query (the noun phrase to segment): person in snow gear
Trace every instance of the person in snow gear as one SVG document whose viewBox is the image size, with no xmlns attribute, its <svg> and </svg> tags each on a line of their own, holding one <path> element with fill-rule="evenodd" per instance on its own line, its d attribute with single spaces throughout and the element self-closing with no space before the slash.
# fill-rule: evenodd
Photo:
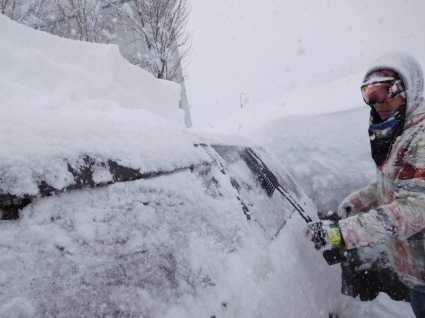
<svg viewBox="0 0 425 318">
<path fill-rule="evenodd" d="M 408 287 L 412 309 L 417 317 L 425 317 L 425 102 L 423 96 L 424 82 L 423 73 L 420 65 L 415 58 L 405 52 L 391 52 L 379 58 L 367 72 L 362 83 L 361 90 L 365 103 L 370 106 L 369 134 L 372 157 L 376 165 L 376 183 L 371 184 L 353 193 L 343 200 L 337 212 L 342 219 L 336 222 L 321 220 L 309 223 L 303 232 L 313 241 L 317 249 L 343 248 L 349 252 L 352 248 L 374 246 L 385 243 L 392 265 L 402 283 Z"/>
</svg>

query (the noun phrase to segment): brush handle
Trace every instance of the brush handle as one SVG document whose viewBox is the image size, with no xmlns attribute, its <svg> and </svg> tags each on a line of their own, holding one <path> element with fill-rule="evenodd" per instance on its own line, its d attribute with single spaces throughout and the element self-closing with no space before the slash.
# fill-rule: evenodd
<svg viewBox="0 0 425 318">
<path fill-rule="evenodd" d="M 330 250 L 325 250 L 323 253 L 323 257 L 324 257 L 328 264 L 328 265 L 332 265 L 340 263 L 347 260 L 347 259 L 344 254 L 344 249 L 339 248 L 335 248 Z"/>
<path fill-rule="evenodd" d="M 283 188 L 279 185 L 279 186 L 275 188 L 283 195 L 285 196 L 285 197 L 303 218 L 306 222 L 307 223 L 309 223 L 313 221 L 310 217 L 304 210 Z"/>
</svg>

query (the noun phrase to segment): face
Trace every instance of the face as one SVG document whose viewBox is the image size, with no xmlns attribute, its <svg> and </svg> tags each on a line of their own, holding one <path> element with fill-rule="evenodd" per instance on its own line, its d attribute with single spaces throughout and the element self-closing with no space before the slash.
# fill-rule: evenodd
<svg viewBox="0 0 425 318">
<path fill-rule="evenodd" d="M 405 99 L 403 97 L 399 96 L 387 102 L 379 103 L 378 102 L 373 105 L 375 106 L 373 106 L 378 113 L 381 119 L 384 120 L 388 119 L 393 112 L 400 106 L 405 103 Z"/>
<path fill-rule="evenodd" d="M 382 120 L 388 119 L 395 110 L 400 106 L 405 103 L 405 88 L 403 83 L 398 74 L 390 70 L 382 70 L 371 74 L 368 77 L 366 83 L 360 87 L 365 103 L 374 108 Z"/>
</svg>

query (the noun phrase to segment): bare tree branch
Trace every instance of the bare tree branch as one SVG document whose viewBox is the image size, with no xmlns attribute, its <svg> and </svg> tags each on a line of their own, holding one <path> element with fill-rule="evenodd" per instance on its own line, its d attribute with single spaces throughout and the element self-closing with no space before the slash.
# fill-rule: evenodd
<svg viewBox="0 0 425 318">
<path fill-rule="evenodd" d="M 182 64 L 190 52 L 190 38 L 185 28 L 190 11 L 189 0 L 0 0 L 0 12 L 21 23 L 63 37 L 91 42 L 104 43 L 112 42 L 118 44 L 123 55 L 131 63 L 137 65 L 147 70 L 158 78 L 171 80 L 181 83 L 184 79 L 182 71 Z"/>
<path fill-rule="evenodd" d="M 188 54 L 190 49 L 189 40 L 189 35 L 185 32 L 185 28 L 190 10 L 187 0 L 134 0 L 119 8 L 120 22 L 124 29 L 134 32 L 137 39 L 144 44 L 147 50 L 143 54 L 135 55 L 129 54 L 125 56 L 130 62 L 148 70 L 158 78 L 172 80 L 178 82 L 182 82 L 184 78 L 181 69 L 181 64 Z"/>
</svg>

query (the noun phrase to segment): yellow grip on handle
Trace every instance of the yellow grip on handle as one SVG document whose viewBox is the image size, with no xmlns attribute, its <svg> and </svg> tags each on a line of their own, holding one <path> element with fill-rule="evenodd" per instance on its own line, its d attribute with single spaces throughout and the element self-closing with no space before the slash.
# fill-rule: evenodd
<svg viewBox="0 0 425 318">
<path fill-rule="evenodd" d="M 342 239 L 338 226 L 334 224 L 331 224 L 329 228 L 328 235 L 329 233 L 329 243 L 332 249 L 333 248 L 341 246 L 342 242 Z"/>
</svg>

